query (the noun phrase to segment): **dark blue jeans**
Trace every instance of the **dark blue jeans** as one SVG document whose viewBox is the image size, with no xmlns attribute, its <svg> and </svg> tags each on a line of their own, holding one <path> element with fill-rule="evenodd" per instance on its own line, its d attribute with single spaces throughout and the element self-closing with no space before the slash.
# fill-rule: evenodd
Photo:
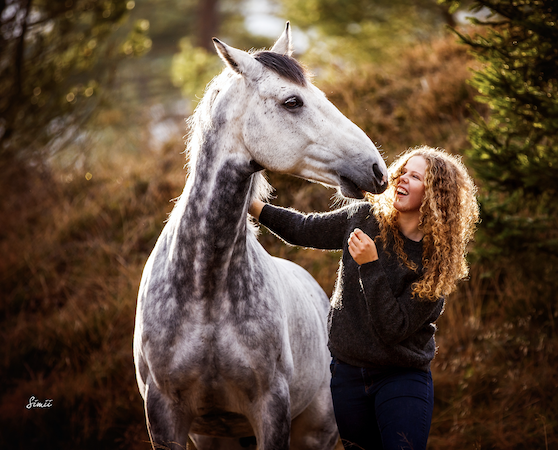
<svg viewBox="0 0 558 450">
<path fill-rule="evenodd" d="M 345 449 L 386 450 L 425 450 L 431 423 L 433 408 L 433 385 L 431 373 L 413 369 L 398 369 L 388 372 L 380 372 L 347 364 L 333 358 L 331 365 L 331 389 L 335 414 L 340 435 Z"/>
</svg>

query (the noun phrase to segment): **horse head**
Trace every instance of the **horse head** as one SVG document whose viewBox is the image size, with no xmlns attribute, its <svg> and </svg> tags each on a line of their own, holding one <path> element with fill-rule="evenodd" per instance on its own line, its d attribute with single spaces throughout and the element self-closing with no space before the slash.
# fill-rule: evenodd
<svg viewBox="0 0 558 450">
<path fill-rule="evenodd" d="M 338 188 L 345 197 L 362 198 L 365 192 L 382 193 L 387 186 L 387 170 L 384 160 L 373 143 L 362 130 L 342 114 L 310 80 L 306 71 L 292 56 L 292 45 L 290 27 L 288 21 L 284 31 L 271 50 L 249 53 L 232 47 L 214 38 L 214 45 L 219 55 L 229 69 L 229 84 L 220 90 L 230 90 L 234 95 L 215 95 L 212 110 L 223 114 L 224 109 L 228 111 L 225 118 L 214 117 L 212 123 L 233 123 L 229 132 L 230 142 L 235 142 L 235 152 L 243 153 L 256 168 L 262 168 L 281 173 L 286 173 Z M 228 108 L 219 108 L 217 104 L 227 103 Z"/>
</svg>

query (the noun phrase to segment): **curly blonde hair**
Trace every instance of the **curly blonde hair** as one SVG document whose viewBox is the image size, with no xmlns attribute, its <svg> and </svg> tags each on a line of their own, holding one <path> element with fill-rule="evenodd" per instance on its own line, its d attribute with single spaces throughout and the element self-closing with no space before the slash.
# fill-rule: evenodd
<svg viewBox="0 0 558 450">
<path fill-rule="evenodd" d="M 423 146 L 405 151 L 389 168 L 389 187 L 382 195 L 367 195 L 367 199 L 372 203 L 374 213 L 380 225 L 380 238 L 385 246 L 391 240 L 394 244 L 395 251 L 404 264 L 413 270 L 417 269 L 416 264 L 409 261 L 403 249 L 403 239 L 398 227 L 399 212 L 393 206 L 397 182 L 406 163 L 414 156 L 422 156 L 427 164 L 424 183 L 425 191 L 420 211 L 419 229 L 424 233 L 423 244 L 423 275 L 413 286 L 413 294 L 421 300 L 433 301 L 454 291 L 458 281 L 468 276 L 468 265 L 466 260 L 467 246 L 472 238 L 479 219 L 479 208 L 476 197 L 476 187 L 460 158 L 450 154 L 441 149 Z"/>
</svg>

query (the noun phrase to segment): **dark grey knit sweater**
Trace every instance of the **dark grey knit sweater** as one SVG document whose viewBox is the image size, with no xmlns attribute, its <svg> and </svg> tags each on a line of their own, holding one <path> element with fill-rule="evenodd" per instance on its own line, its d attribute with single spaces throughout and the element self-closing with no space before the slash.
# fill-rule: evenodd
<svg viewBox="0 0 558 450">
<path fill-rule="evenodd" d="M 381 242 L 377 246 L 379 259 L 359 266 L 353 259 L 348 250 L 348 237 L 355 228 L 359 228 L 374 239 L 379 233 L 379 227 L 368 202 L 360 202 L 331 212 L 305 215 L 292 210 L 268 205 L 263 208 L 258 221 L 291 245 L 332 250 L 343 250 L 334 293 L 332 297 L 328 323 L 329 333 L 329 348 L 332 354 L 342 361 L 356 366 L 387 370 L 398 368 L 415 368 L 427 371 L 436 351 L 434 333 L 436 328 L 433 323 L 443 312 L 444 298 L 434 302 L 418 300 L 412 296 L 412 285 L 422 274 L 422 242 L 417 242 L 404 238 L 404 250 L 410 260 L 418 265 L 417 273 L 402 264 L 390 242 L 386 253 Z"/>
</svg>

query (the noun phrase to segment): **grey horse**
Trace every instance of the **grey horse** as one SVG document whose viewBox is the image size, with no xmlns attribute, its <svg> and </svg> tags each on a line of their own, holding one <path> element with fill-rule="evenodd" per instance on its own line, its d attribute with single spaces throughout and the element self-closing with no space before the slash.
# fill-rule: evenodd
<svg viewBox="0 0 558 450">
<path fill-rule="evenodd" d="M 211 82 L 191 119 L 188 147 L 189 171 L 184 189 L 145 266 L 138 296 L 134 341 L 134 355 L 138 386 L 145 403 L 147 425 L 154 448 L 185 449 L 189 436 L 199 450 L 252 448 L 285 450 L 290 449 L 326 450 L 334 448 L 338 436 L 329 389 L 330 381 L 326 323 L 329 304 L 327 296 L 311 276 L 292 262 L 271 257 L 257 241 L 257 231 L 246 215 L 252 199 L 266 197 L 269 188 L 261 169 L 286 173 L 338 188 L 344 196 L 362 198 L 363 191 L 380 192 L 385 188 L 387 170 L 381 155 L 365 133 L 339 112 L 311 82 L 299 63 L 293 58 L 289 23 L 271 50 L 247 53 L 214 39 L 216 50 L 227 67 Z"/>
</svg>

